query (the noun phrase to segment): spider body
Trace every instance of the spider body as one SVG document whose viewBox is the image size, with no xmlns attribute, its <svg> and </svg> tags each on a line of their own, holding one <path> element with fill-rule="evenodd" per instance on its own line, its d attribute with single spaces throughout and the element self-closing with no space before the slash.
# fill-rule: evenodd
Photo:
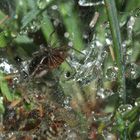
<svg viewBox="0 0 140 140">
<path fill-rule="evenodd" d="M 58 68 L 65 60 L 68 55 L 68 49 L 67 47 L 63 47 L 55 48 L 47 47 L 49 48 L 43 48 L 42 50 L 35 53 L 33 58 L 30 63 L 28 68 L 29 74 L 30 75 L 34 77 L 38 77 L 37 78 L 41 77 L 50 71 L 52 71 L 54 69 Z"/>
</svg>

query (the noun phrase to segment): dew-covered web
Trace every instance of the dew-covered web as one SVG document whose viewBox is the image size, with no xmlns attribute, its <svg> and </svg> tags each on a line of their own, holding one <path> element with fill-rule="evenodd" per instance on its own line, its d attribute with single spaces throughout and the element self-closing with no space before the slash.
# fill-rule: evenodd
<svg viewBox="0 0 140 140">
<path fill-rule="evenodd" d="M 100 140 L 104 139 L 109 140 L 123 140 L 124 136 L 128 140 L 140 138 L 139 118 L 140 96 L 139 98 L 140 88 L 140 54 L 139 39 L 140 35 L 139 16 L 140 11 L 139 8 L 140 2 L 136 2 L 137 6 L 133 3 L 124 1 L 116 1 L 116 5 L 121 36 L 121 52 L 124 62 L 120 62 L 125 69 L 124 73 L 126 90 L 126 102 L 124 102 L 124 92 L 122 84 L 120 84 L 120 68 L 117 61 L 118 52 L 116 52 L 114 38 L 112 37 L 113 31 L 112 32 L 106 9 L 108 8 L 107 4 L 107 0 L 70 0 L 66 2 L 62 0 L 58 1 L 52 0 L 0 0 L 0 139 L 5 140 L 87 140 Z"/>
</svg>

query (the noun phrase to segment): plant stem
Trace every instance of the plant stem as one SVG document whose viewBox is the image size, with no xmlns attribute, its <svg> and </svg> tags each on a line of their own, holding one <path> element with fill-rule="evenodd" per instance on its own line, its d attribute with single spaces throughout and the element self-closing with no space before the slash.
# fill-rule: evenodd
<svg viewBox="0 0 140 140">
<path fill-rule="evenodd" d="M 104 0 L 105 2 L 106 9 L 109 21 L 110 27 L 111 32 L 113 41 L 113 51 L 114 49 L 116 63 L 119 69 L 118 74 L 118 82 L 119 82 L 122 89 L 122 91 L 123 95 L 122 95 L 124 103 L 126 102 L 126 94 L 125 77 L 125 65 L 123 57 L 123 51 L 122 46 L 121 35 L 119 26 L 119 22 L 117 16 L 117 11 L 115 3 L 115 0 Z"/>
</svg>

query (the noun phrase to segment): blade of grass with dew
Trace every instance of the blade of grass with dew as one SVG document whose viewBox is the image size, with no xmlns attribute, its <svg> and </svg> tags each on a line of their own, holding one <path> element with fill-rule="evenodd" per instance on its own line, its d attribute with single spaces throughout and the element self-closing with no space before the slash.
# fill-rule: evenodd
<svg viewBox="0 0 140 140">
<path fill-rule="evenodd" d="M 14 18 L 16 19 L 15 22 L 19 22 L 21 24 L 22 21 L 21 20 L 23 16 L 27 14 L 28 9 L 27 5 L 28 7 L 27 2 L 26 0 L 18 0 L 20 1 L 16 0 L 15 3 L 15 13 Z M 25 22 L 26 22 L 26 21 L 25 20 Z"/>
<path fill-rule="evenodd" d="M 36 9 L 32 9 L 34 10 L 29 11 L 23 18 L 21 22 L 22 22 L 22 26 L 21 29 L 23 29 L 37 17 L 40 12 L 40 10 Z"/>
<path fill-rule="evenodd" d="M 0 85 L 1 93 L 4 94 L 2 95 L 6 97 L 8 101 L 12 101 L 13 99 L 13 97 L 8 87 L 8 85 L 6 81 L 4 80 L 4 76 L 2 72 L 0 72 Z"/>
<path fill-rule="evenodd" d="M 115 56 L 116 62 L 117 65 L 119 69 L 118 74 L 118 80 L 122 89 L 123 96 L 122 94 L 122 97 L 125 104 L 126 101 L 126 97 L 125 76 L 125 64 L 123 58 L 123 53 L 122 46 L 121 35 L 119 26 L 119 22 L 117 16 L 117 11 L 116 7 L 115 2 L 114 0 L 104 0 L 105 2 L 106 9 L 109 21 L 110 27 L 111 32 L 113 41 L 113 48 Z"/>
<path fill-rule="evenodd" d="M 55 0 L 49 0 L 51 1 L 46 2 L 48 1 L 45 2 L 43 8 L 39 8 L 39 6 L 37 7 L 38 6 L 34 7 L 33 6 L 33 10 L 32 8 L 28 13 L 24 15 L 24 18 L 23 16 L 21 23 L 22 21 L 22 25 L 21 29 L 23 29 L 29 25 L 29 23 L 30 23 L 34 20 L 46 10 L 46 8 Z"/>
<path fill-rule="evenodd" d="M 115 119 L 116 117 L 115 123 L 116 121 L 116 125 L 113 129 L 118 132 L 119 132 L 119 133 L 120 137 L 119 135 L 120 140 L 127 140 L 127 131 L 125 125 L 125 121 L 122 116 L 123 115 L 118 112 L 116 112 Z"/>
<path fill-rule="evenodd" d="M 128 127 L 128 129 L 129 139 L 132 140 L 133 138 L 132 139 L 131 134 L 133 134 L 135 130 L 135 128 L 139 123 L 139 118 L 137 118 L 137 119 L 130 123 Z M 138 140 L 138 139 L 137 138 L 137 140 Z"/>
<path fill-rule="evenodd" d="M 78 17 L 78 16 L 74 10 L 74 6 L 72 2 L 69 1 L 69 2 L 60 3 L 59 7 L 60 9 L 60 13 L 62 17 L 67 30 L 69 32 L 70 36 L 70 37 L 72 40 L 73 44 L 76 49 L 81 50 L 84 48 L 82 37 L 82 33 L 80 31 L 79 25 L 80 21 Z"/>
<path fill-rule="evenodd" d="M 43 19 L 41 26 L 41 29 L 44 35 L 47 42 L 51 44 L 49 45 L 51 45 L 57 41 L 58 41 L 58 38 L 55 32 L 53 31 L 55 31 L 52 24 L 50 20 L 46 15 Z M 56 46 L 51 46 L 54 47 Z"/>
<path fill-rule="evenodd" d="M 140 107 L 140 106 L 135 106 L 137 107 L 135 107 L 131 110 L 127 112 L 124 114 L 123 115 L 123 119 L 125 120 L 129 120 L 131 122 L 135 120 L 135 119 L 139 117 L 140 113 L 139 107 Z"/>
</svg>

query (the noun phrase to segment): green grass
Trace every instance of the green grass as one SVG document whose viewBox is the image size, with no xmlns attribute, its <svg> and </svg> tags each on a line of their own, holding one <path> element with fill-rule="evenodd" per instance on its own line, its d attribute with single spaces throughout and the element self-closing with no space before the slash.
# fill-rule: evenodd
<svg viewBox="0 0 140 140">
<path fill-rule="evenodd" d="M 7 74 L 1 67 L 0 78 L 0 113 L 4 114 L 7 107 L 10 103 L 13 103 L 17 92 L 23 97 L 22 107 L 24 108 L 26 103 L 30 109 L 30 111 L 42 103 L 36 101 L 33 93 L 38 89 L 40 94 L 40 95 L 47 96 L 46 100 L 54 103 L 58 108 L 63 106 L 64 99 L 69 98 L 70 102 L 68 106 L 72 107 L 72 115 L 76 115 L 76 125 L 68 124 L 79 130 L 79 135 L 87 138 L 90 132 L 89 128 L 96 130 L 99 134 L 95 134 L 96 138 L 103 140 L 107 138 L 107 134 L 110 133 L 121 140 L 138 140 L 140 137 L 135 135 L 140 129 L 138 122 L 140 113 L 139 110 L 139 95 L 140 89 L 136 87 L 139 81 L 140 83 L 140 47 L 139 43 L 140 33 L 140 9 L 140 0 L 104 0 L 105 4 L 96 6 L 86 7 L 79 6 L 77 2 L 71 0 L 67 1 L 61 0 L 57 2 L 53 0 L 48 1 L 42 0 L 38 1 L 30 0 L 14 0 L 10 8 L 5 6 L 5 11 L 0 4 L 0 21 L 4 21 L 0 23 L 0 64 L 5 60 L 16 69 L 21 71 L 17 74 L 21 75 L 22 69 L 25 67 L 20 68 L 20 65 L 15 62 L 14 58 L 18 56 L 28 63 L 35 57 L 31 54 L 39 50 L 41 44 L 47 48 L 49 43 L 51 45 L 57 43 L 53 47 L 57 47 L 68 46 L 69 42 L 72 42 L 74 48 L 80 51 L 84 50 L 87 55 L 82 55 L 76 51 L 72 50 L 69 51 L 67 60 L 71 66 L 66 62 L 62 64 L 62 66 L 50 72 L 39 84 L 35 79 L 27 84 L 23 79 L 18 83 L 12 87 L 9 83 L 10 81 L 4 79 Z M 88 27 L 91 21 L 95 12 L 99 12 L 99 17 L 94 28 Z M 111 74 L 117 74 L 115 80 L 109 79 L 107 73 L 109 69 Z M 134 19 L 134 24 L 131 28 L 129 25 L 132 16 Z M 109 50 L 111 46 L 115 58 L 113 61 L 112 56 Z M 71 74 L 68 78 L 64 75 L 69 72 Z M 46 89 L 45 93 L 41 91 L 42 86 Z M 105 41 L 109 39 L 108 40 L 113 43 L 109 44 Z M 15 109 L 18 113 L 18 106 L 15 106 Z M 6 0 L 2 4 L 8 5 Z M 67 32 L 68 37 L 63 36 Z M 103 134 L 104 130 L 109 133 Z M 21 88 L 25 89 L 27 90 L 18 90 Z M 111 113 L 111 119 L 108 119 Z M 28 102 L 29 98 L 32 100 Z M 116 67 L 119 69 L 116 71 Z"/>
</svg>

